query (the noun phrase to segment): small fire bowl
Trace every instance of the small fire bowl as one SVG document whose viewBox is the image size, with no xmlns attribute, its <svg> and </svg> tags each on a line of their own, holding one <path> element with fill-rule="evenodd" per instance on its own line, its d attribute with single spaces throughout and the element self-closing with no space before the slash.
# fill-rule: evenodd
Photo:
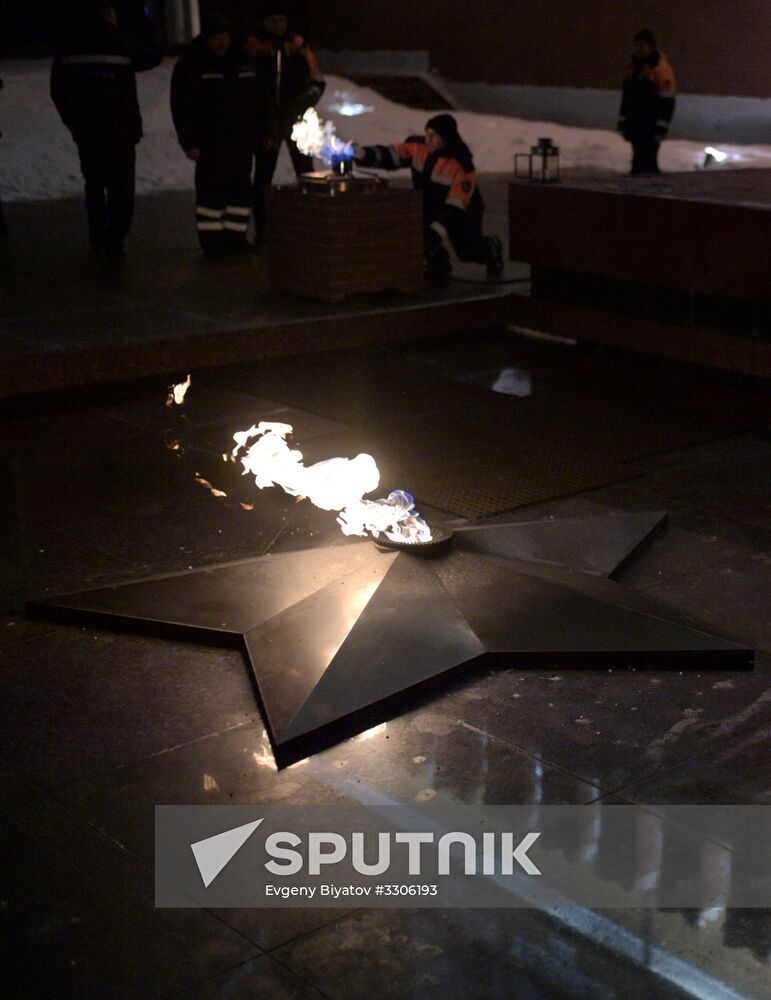
<svg viewBox="0 0 771 1000">
<path fill-rule="evenodd" d="M 405 552 L 419 556 L 432 556 L 441 553 L 450 548 L 454 535 L 454 531 L 447 527 L 440 527 L 432 526 L 432 539 L 427 542 L 394 542 L 381 533 L 373 541 L 378 548 L 386 550 L 393 550 Z"/>
</svg>

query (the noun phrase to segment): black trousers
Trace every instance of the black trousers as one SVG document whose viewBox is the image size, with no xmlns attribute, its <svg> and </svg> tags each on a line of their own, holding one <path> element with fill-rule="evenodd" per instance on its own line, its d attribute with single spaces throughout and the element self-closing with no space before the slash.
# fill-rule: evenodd
<svg viewBox="0 0 771 1000">
<path fill-rule="evenodd" d="M 252 152 L 248 145 L 219 144 L 202 150 L 195 169 L 196 205 L 196 222 L 199 240 L 203 250 L 215 252 L 230 243 L 244 243 L 250 213 L 251 191 L 251 170 Z"/>
<path fill-rule="evenodd" d="M 633 154 L 631 170 L 631 174 L 655 174 L 660 173 L 657 160 L 660 142 L 654 135 L 637 138 L 632 141 Z"/>
<path fill-rule="evenodd" d="M 491 239 L 483 234 L 482 230 L 475 227 L 467 229 L 460 227 L 453 227 L 448 230 L 447 237 L 458 259 L 463 262 L 486 263 L 490 260 L 491 246 Z M 424 241 L 427 257 L 435 247 L 439 238 L 437 233 L 430 227 L 430 223 L 424 231 Z"/>
<path fill-rule="evenodd" d="M 449 232 L 449 239 L 459 260 L 463 262 L 487 263 L 490 257 L 491 247 L 491 240 L 481 233 L 475 234 L 461 232 L 457 233 Z"/>
<path fill-rule="evenodd" d="M 264 239 L 267 217 L 267 194 L 272 181 L 280 151 L 281 142 L 273 148 L 258 147 L 255 153 L 255 163 L 252 207 L 255 224 L 255 236 L 258 241 Z M 295 143 L 286 138 L 287 145 L 296 176 L 313 170 L 313 158 L 300 152 Z"/>
<path fill-rule="evenodd" d="M 135 187 L 135 144 L 129 141 L 97 136 L 92 137 L 78 136 L 76 140 L 82 173 L 85 183 L 85 199 L 91 243 L 96 248 L 119 249 L 129 231 L 133 214 Z"/>
</svg>

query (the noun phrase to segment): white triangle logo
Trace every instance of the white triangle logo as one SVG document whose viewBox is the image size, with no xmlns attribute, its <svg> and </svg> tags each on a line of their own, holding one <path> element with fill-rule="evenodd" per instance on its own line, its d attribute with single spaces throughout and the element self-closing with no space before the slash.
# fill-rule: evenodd
<svg viewBox="0 0 771 1000">
<path fill-rule="evenodd" d="M 253 822 L 243 825 L 191 844 L 191 848 L 193 852 L 204 886 L 208 887 L 243 845 L 259 825 L 263 822 L 263 817 Z"/>
</svg>

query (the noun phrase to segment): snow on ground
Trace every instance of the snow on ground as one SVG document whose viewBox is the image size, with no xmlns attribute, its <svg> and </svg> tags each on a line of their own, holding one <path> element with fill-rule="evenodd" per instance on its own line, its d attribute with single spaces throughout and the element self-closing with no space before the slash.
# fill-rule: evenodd
<svg viewBox="0 0 771 1000">
<path fill-rule="evenodd" d="M 83 189 L 76 150 L 48 95 L 49 61 L 8 61 L 1 69 L 6 88 L 0 93 L 0 191 L 5 200 L 56 198 L 78 194 Z M 525 152 L 542 136 L 549 136 L 560 147 L 563 169 L 578 168 L 585 172 L 628 172 L 631 148 L 613 131 L 585 129 L 469 112 L 456 112 L 462 136 L 471 147 L 479 172 L 512 172 L 515 152 Z M 158 68 L 137 76 L 145 134 L 137 153 L 137 189 L 141 193 L 172 189 L 188 189 L 193 187 L 193 168 L 177 144 L 171 120 L 168 96 L 173 60 L 168 59 Z M 319 106 L 320 117 L 333 120 L 341 137 L 363 143 L 402 141 L 409 134 L 420 133 L 430 113 L 396 104 L 341 77 L 328 76 L 326 92 Z M 664 171 L 692 170 L 704 160 L 704 144 L 690 141 L 667 141 L 659 158 Z M 771 146 L 720 146 L 728 155 L 725 166 L 771 167 Z M 288 184 L 294 175 L 284 146 L 274 181 Z"/>
</svg>

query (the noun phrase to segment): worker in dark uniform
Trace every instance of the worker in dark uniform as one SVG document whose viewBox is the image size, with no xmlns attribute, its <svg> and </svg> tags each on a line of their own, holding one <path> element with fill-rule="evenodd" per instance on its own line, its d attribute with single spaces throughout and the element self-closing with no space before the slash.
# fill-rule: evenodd
<svg viewBox="0 0 771 1000">
<path fill-rule="evenodd" d="M 632 144 L 633 154 L 631 175 L 660 174 L 657 160 L 660 143 L 666 138 L 675 108 L 676 83 L 674 73 L 665 54 L 657 49 L 655 39 L 651 31 L 643 29 L 634 36 L 632 59 L 627 69 L 623 83 L 618 129 L 624 138 Z"/>
<path fill-rule="evenodd" d="M 451 274 L 451 262 L 444 243 L 450 243 L 459 260 L 486 264 L 489 277 L 500 276 L 503 270 L 502 242 L 496 237 L 483 235 L 484 206 L 477 184 L 477 177 L 471 152 L 459 135 L 455 118 L 448 114 L 439 114 L 426 123 L 425 137 L 415 136 L 400 144 L 357 148 L 354 157 L 361 165 L 388 170 L 411 167 L 414 188 L 422 191 L 426 274 L 430 280 L 443 280 Z"/>
<path fill-rule="evenodd" d="M 64 123 L 71 133 L 78 149 L 85 186 L 85 196 L 91 245 L 112 260 L 120 260 L 124 255 L 123 242 L 130 228 L 135 193 L 135 149 L 143 134 L 137 97 L 135 71 L 152 68 L 160 62 L 162 55 L 160 44 L 142 44 L 121 29 L 113 3 L 97 0 L 90 4 L 84 17 L 61 47 L 53 63 L 51 74 L 51 96 Z"/>
<path fill-rule="evenodd" d="M 253 196 L 253 210 L 255 226 L 255 245 L 264 242 L 265 234 L 267 193 L 272 181 L 282 142 L 286 141 L 296 175 L 313 170 L 313 157 L 302 154 L 291 139 L 292 127 L 308 108 L 317 105 L 325 87 L 315 57 L 303 37 L 290 29 L 286 6 L 275 0 L 267 0 L 262 6 L 261 20 L 246 33 L 245 50 L 255 63 L 259 101 L 255 124 L 255 162 Z"/>
<path fill-rule="evenodd" d="M 171 83 L 171 104 L 173 120 L 180 144 L 188 158 L 195 162 L 196 218 L 199 241 L 203 252 L 218 256 L 228 251 L 248 248 L 246 235 L 251 207 L 251 172 L 256 93 L 256 74 L 250 60 L 233 45 L 228 20 L 220 14 L 211 14 L 203 19 L 201 34 L 189 44 L 175 66 Z"/>
</svg>

